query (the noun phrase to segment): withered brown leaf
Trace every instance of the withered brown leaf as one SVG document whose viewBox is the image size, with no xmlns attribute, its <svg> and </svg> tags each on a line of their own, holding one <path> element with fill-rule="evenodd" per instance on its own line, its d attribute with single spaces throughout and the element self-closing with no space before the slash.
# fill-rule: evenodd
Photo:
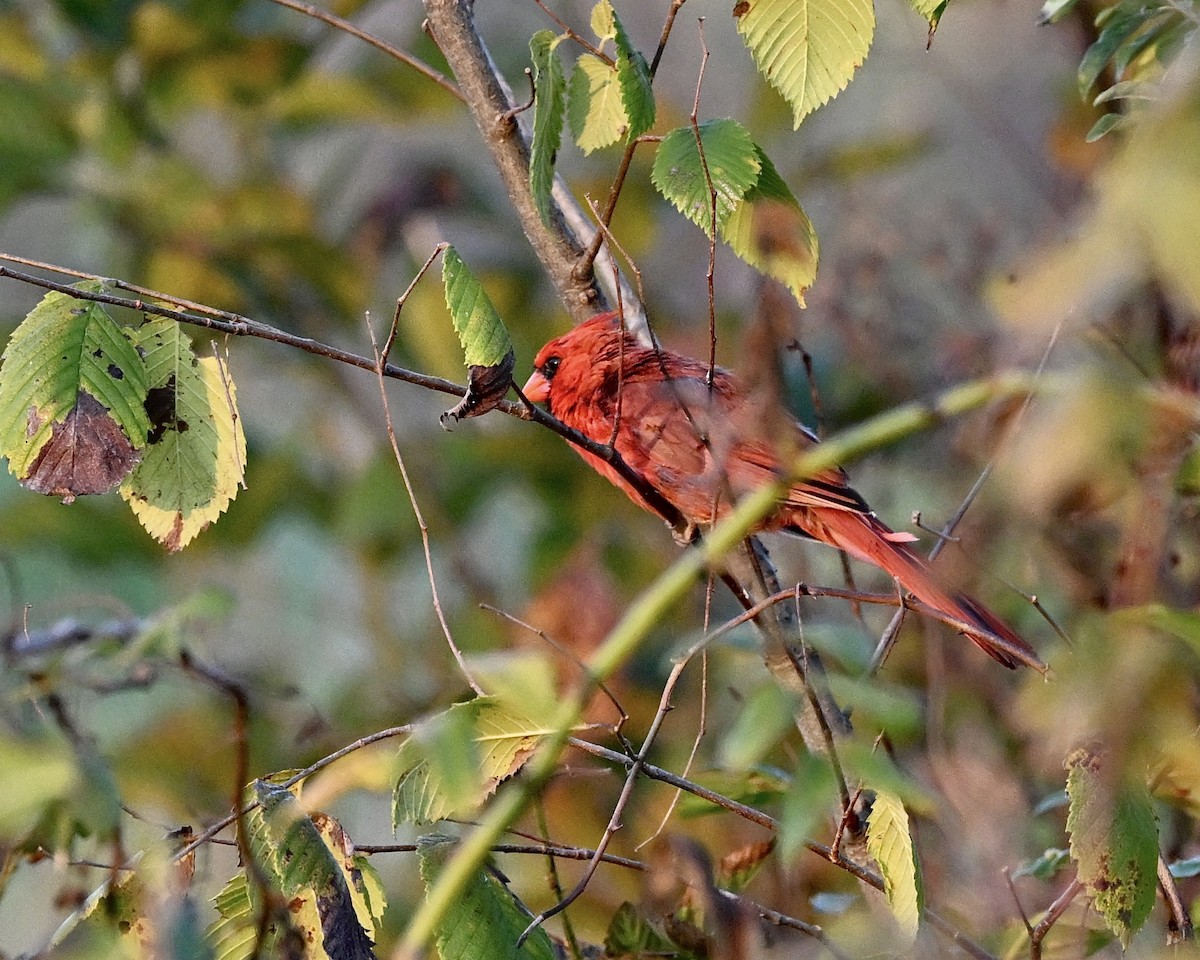
<svg viewBox="0 0 1200 960">
<path fill-rule="evenodd" d="M 118 485 L 140 460 L 140 454 L 107 409 L 85 390 L 80 390 L 76 404 L 63 421 L 54 424 L 51 437 L 38 454 L 27 475 L 19 480 L 25 487 L 44 494 L 61 497 L 66 504 L 72 502 L 76 496 L 106 493 Z M 29 412 L 30 421 L 41 415 L 32 407 Z"/>
</svg>

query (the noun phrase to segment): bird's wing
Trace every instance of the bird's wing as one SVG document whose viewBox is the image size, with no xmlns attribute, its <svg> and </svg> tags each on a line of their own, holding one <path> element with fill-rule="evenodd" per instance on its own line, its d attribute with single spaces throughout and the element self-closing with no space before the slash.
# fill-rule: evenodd
<svg viewBox="0 0 1200 960">
<path fill-rule="evenodd" d="M 859 493 L 849 485 L 847 476 L 841 468 L 833 467 L 824 469 L 793 485 L 782 499 L 782 503 L 789 507 L 800 508 L 816 507 L 841 509 L 859 513 L 871 513 L 871 508 Z M 772 448 L 762 442 L 743 442 L 737 444 L 728 460 L 728 469 L 736 487 L 750 489 L 777 479 L 780 473 L 779 456 Z M 804 442 L 797 442 L 795 437 L 790 438 L 792 453 L 797 454 L 813 445 L 805 435 L 798 432 L 796 437 L 805 437 Z"/>
<path fill-rule="evenodd" d="M 723 513 L 733 501 L 778 478 L 780 459 L 772 445 L 758 438 L 765 430 L 765 419 L 754 409 L 720 389 L 711 390 L 701 377 L 681 377 L 666 381 L 656 378 L 631 377 L 622 384 L 617 449 L 629 465 L 643 475 L 689 518 L 704 523 Z M 793 486 L 781 502 L 792 508 L 820 507 L 870 513 L 869 505 L 847 484 L 845 473 L 833 467 Z M 789 419 L 781 422 L 788 435 L 787 445 L 797 451 L 815 442 Z"/>
</svg>

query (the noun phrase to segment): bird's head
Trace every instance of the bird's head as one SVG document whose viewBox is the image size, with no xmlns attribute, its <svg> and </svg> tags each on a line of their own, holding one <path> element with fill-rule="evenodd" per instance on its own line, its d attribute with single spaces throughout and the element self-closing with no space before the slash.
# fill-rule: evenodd
<svg viewBox="0 0 1200 960">
<path fill-rule="evenodd" d="M 534 371 L 522 389 L 527 399 L 534 403 L 548 402 L 553 412 L 555 406 L 554 397 L 569 390 L 573 393 L 587 389 L 590 383 L 601 383 L 620 355 L 620 327 L 616 314 L 606 313 L 596 316 L 577 326 L 567 333 L 545 344 L 534 358 Z M 637 349 L 636 341 L 626 333 L 626 350 Z"/>
</svg>

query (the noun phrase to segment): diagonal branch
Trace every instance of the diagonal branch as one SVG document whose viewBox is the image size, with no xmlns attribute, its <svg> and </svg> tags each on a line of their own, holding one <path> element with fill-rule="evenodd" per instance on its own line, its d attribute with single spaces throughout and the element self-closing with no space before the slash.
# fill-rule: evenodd
<svg viewBox="0 0 1200 960">
<path fill-rule="evenodd" d="M 454 73 L 528 241 L 553 284 L 569 314 L 578 322 L 593 314 L 603 301 L 593 273 L 577 278 L 574 270 L 583 250 L 579 239 L 568 226 L 559 205 L 561 192 L 556 192 L 549 227 L 542 221 L 529 186 L 529 148 L 516 117 L 510 113 L 514 105 L 503 86 L 499 73 L 475 27 L 471 4 L 465 0 L 423 0 L 431 33 Z"/>
</svg>

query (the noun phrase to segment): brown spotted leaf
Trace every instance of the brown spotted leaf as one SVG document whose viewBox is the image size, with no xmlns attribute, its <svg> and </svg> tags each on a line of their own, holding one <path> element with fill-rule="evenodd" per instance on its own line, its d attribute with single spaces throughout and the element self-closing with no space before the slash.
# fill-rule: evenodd
<svg viewBox="0 0 1200 960">
<path fill-rule="evenodd" d="M 70 501 L 78 495 L 108 492 L 139 463 L 150 425 L 144 406 L 148 385 L 143 363 L 121 326 L 112 320 L 100 304 L 77 299 L 60 292 L 49 292 L 14 332 L 5 351 L 0 376 L 0 453 L 9 459 L 9 469 L 26 487 Z M 95 292 L 103 285 L 90 282 L 77 286 Z"/>
<path fill-rule="evenodd" d="M 1132 935 L 1144 924 L 1154 904 L 1157 886 L 1158 840 L 1157 821 L 1149 792 L 1144 783 L 1113 776 L 1105 767 L 1105 756 L 1093 750 L 1081 747 L 1066 760 L 1069 806 L 1066 826 L 1070 837 L 1070 857 L 1077 864 L 1078 878 L 1087 888 L 1095 907 L 1111 930 L 1126 948 Z"/>
<path fill-rule="evenodd" d="M 41 448 L 25 477 L 20 480 L 23 485 L 34 491 L 63 498 L 69 504 L 77 495 L 100 494 L 110 491 L 131 471 L 140 458 L 126 435 L 109 414 L 108 410 L 82 389 L 75 404 L 64 421 L 53 424 L 51 437 Z"/>
</svg>

